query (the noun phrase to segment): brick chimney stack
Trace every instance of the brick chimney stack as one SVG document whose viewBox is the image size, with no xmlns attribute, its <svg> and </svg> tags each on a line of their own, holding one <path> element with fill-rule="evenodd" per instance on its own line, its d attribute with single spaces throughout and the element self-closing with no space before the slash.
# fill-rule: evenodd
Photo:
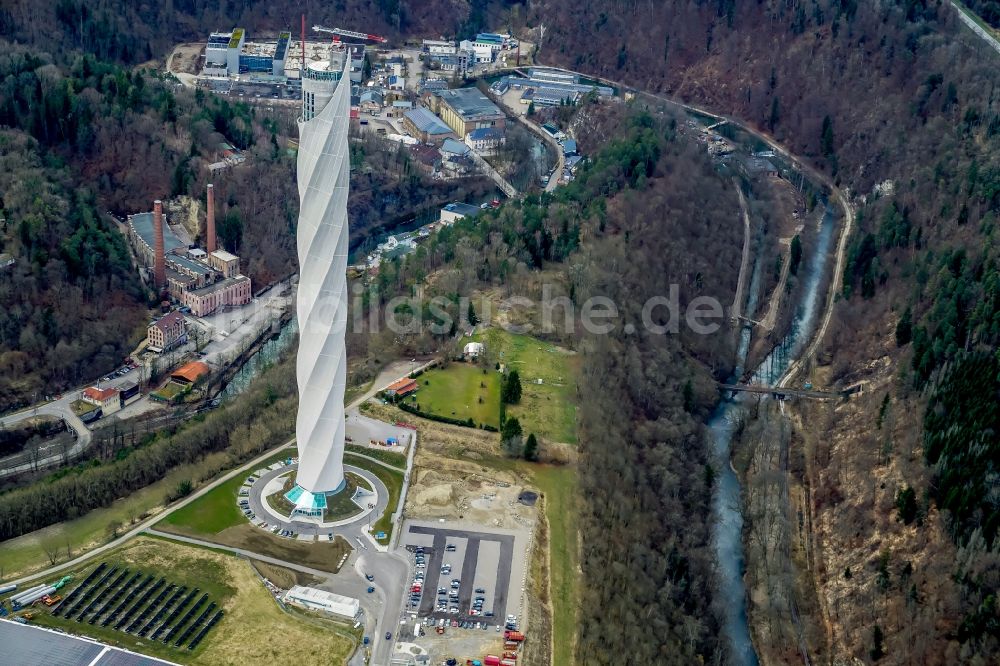
<svg viewBox="0 0 1000 666">
<path fill-rule="evenodd" d="M 208 254 L 217 250 L 216 239 L 216 232 L 214 210 L 214 188 L 211 183 L 207 185 L 207 237 L 206 244 Z"/>
<path fill-rule="evenodd" d="M 161 289 L 166 285 L 165 270 L 165 252 L 162 204 L 161 200 L 154 200 L 153 222 L 155 238 L 154 259 L 154 285 L 156 289 Z"/>
</svg>

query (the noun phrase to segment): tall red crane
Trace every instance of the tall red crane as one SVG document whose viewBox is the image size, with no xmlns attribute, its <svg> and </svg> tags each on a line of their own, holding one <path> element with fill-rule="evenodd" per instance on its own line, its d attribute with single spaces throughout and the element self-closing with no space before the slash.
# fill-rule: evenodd
<svg viewBox="0 0 1000 666">
<path fill-rule="evenodd" d="M 378 35 L 359 32 L 346 30 L 341 28 L 330 28 L 318 25 L 313 25 L 312 31 L 329 33 L 334 35 L 334 41 L 339 41 L 339 37 L 345 37 L 382 43 L 386 43 L 388 39 Z"/>
</svg>

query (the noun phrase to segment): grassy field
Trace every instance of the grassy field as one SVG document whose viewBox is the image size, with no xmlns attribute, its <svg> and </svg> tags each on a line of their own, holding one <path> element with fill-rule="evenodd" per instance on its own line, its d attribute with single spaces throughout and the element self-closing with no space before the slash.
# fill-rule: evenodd
<svg viewBox="0 0 1000 666">
<path fill-rule="evenodd" d="M 408 396 L 407 404 L 417 404 L 422 411 L 442 416 L 464 420 L 470 418 L 478 425 L 485 424 L 495 427 L 499 427 L 499 392 L 500 386 L 498 373 L 473 364 L 457 362 L 449 364 L 446 368 L 429 370 L 418 377 L 419 389 L 414 396 L 415 400 Z"/>
<path fill-rule="evenodd" d="M 126 566 L 130 569 L 165 577 L 172 583 L 200 588 L 225 611 L 224 617 L 195 650 L 178 649 L 111 629 L 50 616 L 47 612 L 39 613 L 33 621 L 39 624 L 93 637 L 108 643 L 184 664 L 238 665 L 248 662 L 319 664 L 342 663 L 357 645 L 357 636 L 344 624 L 312 618 L 306 621 L 281 610 L 259 580 L 248 562 L 227 554 L 159 539 L 140 537 L 75 573 L 79 581 L 100 561 Z"/>
<path fill-rule="evenodd" d="M 71 410 L 78 416 L 82 416 L 97 409 L 97 406 L 91 403 L 81 400 L 73 401 L 70 405 Z"/>
<path fill-rule="evenodd" d="M 527 468 L 539 490 L 544 494 L 546 513 L 549 522 L 550 582 L 553 610 L 553 654 L 552 663 L 561 664 L 572 663 L 574 638 L 577 629 L 576 612 L 578 607 L 579 589 L 576 514 L 576 473 L 573 467 L 532 466 Z"/>
<path fill-rule="evenodd" d="M 538 436 L 551 441 L 576 444 L 576 378 L 579 362 L 574 354 L 527 335 L 516 335 L 497 328 L 491 328 L 472 337 L 487 346 L 489 356 L 519 372 L 522 385 L 522 397 L 519 404 L 507 406 L 507 414 L 518 418 L 526 434 L 533 432 Z"/>
<path fill-rule="evenodd" d="M 186 388 L 175 382 L 170 381 L 152 394 L 167 402 L 170 402 Z"/>
<path fill-rule="evenodd" d="M 175 489 L 181 481 L 194 478 L 202 463 L 178 467 L 171 471 L 161 480 L 132 494 L 127 498 L 118 500 L 108 507 L 94 510 L 77 519 L 61 523 L 0 543 L 0 579 L 7 580 L 19 577 L 50 566 L 51 562 L 48 553 L 52 553 L 57 563 L 76 557 L 88 550 L 105 543 L 112 538 L 112 525 L 121 525 L 125 531 L 133 521 L 138 521 L 145 515 L 157 512 L 163 508 L 167 493 Z M 211 456 L 205 461 L 214 465 L 217 456 L 221 461 L 226 455 L 219 453 Z M 67 556 L 67 547 L 71 556 Z"/>
<path fill-rule="evenodd" d="M 383 516 L 372 525 L 372 533 L 385 532 L 386 537 L 377 541 L 385 546 L 391 538 L 393 526 L 392 521 L 392 515 L 397 510 L 403 482 L 403 471 L 396 472 L 346 452 L 344 462 L 372 472 L 385 484 L 390 496 L 388 505 Z"/>
<path fill-rule="evenodd" d="M 381 461 L 400 469 L 405 469 L 407 459 L 406 455 L 379 448 L 369 447 L 351 444 L 345 444 L 345 451 L 361 454 Z"/>
<path fill-rule="evenodd" d="M 339 570 L 340 562 L 344 554 L 350 550 L 350 546 L 339 536 L 332 542 L 324 540 L 314 543 L 303 542 L 276 536 L 249 523 L 236 505 L 236 496 L 247 476 L 242 474 L 215 488 L 197 500 L 168 516 L 156 525 L 157 529 L 233 547 L 242 548 L 259 554 L 296 562 L 325 571 L 335 572 Z M 264 467 L 273 462 L 282 460 L 293 454 L 294 449 L 285 449 L 270 458 L 258 467 Z"/>
<path fill-rule="evenodd" d="M 363 510 L 351 499 L 357 489 L 360 481 L 366 488 L 369 485 L 362 478 L 355 474 L 348 472 L 345 475 L 346 485 L 344 489 L 333 496 L 327 498 L 328 504 L 324 514 L 324 520 L 329 521 L 342 520 L 358 514 Z"/>
<path fill-rule="evenodd" d="M 249 469 L 246 475 L 239 475 L 218 486 L 197 500 L 167 516 L 157 527 L 173 526 L 186 529 L 202 535 L 212 535 L 222 531 L 226 528 L 243 524 L 246 520 L 236 503 L 236 495 L 248 476 L 255 470 Z M 287 448 L 277 453 L 256 468 L 264 467 L 295 454 L 295 448 Z"/>
</svg>

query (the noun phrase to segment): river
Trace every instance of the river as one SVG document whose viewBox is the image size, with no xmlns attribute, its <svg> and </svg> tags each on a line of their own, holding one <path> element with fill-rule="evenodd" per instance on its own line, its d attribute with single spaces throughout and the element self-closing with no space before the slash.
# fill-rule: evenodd
<svg viewBox="0 0 1000 666">
<path fill-rule="evenodd" d="M 244 363 L 217 397 L 219 401 L 225 401 L 245 391 L 252 381 L 273 364 L 283 351 L 289 347 L 296 338 L 297 330 L 297 319 L 293 317 L 290 321 L 283 326 L 278 336 L 267 341 Z"/>
<path fill-rule="evenodd" d="M 743 578 L 744 572 L 742 500 L 739 480 L 731 465 L 732 441 L 742 401 L 750 399 L 746 393 L 735 398 L 722 400 L 708 422 L 718 473 L 712 504 L 712 543 L 717 565 L 717 593 L 724 609 L 722 633 L 730 650 L 730 664 L 743 666 L 756 666 L 759 662 L 753 646 L 746 609 L 746 592 Z M 797 305 L 788 332 L 754 371 L 750 384 L 774 385 L 808 343 L 816 324 L 823 296 L 820 290 L 823 285 L 835 229 L 834 208 L 827 202 L 812 251 L 804 258 L 800 275 L 803 282 L 802 297 Z M 737 353 L 737 366 L 729 382 L 736 383 L 740 380 L 748 353 L 752 331 L 750 326 L 743 326 Z M 760 265 L 759 259 L 754 265 L 746 310 L 750 318 L 757 306 Z"/>
</svg>

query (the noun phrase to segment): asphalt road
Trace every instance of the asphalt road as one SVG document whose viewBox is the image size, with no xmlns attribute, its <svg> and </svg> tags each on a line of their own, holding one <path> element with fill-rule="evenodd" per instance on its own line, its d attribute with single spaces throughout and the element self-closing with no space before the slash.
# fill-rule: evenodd
<svg viewBox="0 0 1000 666">
<path fill-rule="evenodd" d="M 402 614 L 402 597 L 409 574 L 409 567 L 405 560 L 391 553 L 384 553 L 367 546 L 353 553 L 355 569 L 359 572 L 369 572 L 375 575 L 375 584 L 383 604 L 376 623 L 369 634 L 373 638 L 371 665 L 388 666 L 391 658 L 394 641 L 387 641 L 383 638 L 385 631 L 391 631 L 395 639 Z M 223 483 L 237 476 L 246 475 L 259 467 L 277 452 L 295 443 L 293 438 L 200 488 L 189 496 L 172 505 L 164 511 L 138 524 L 118 538 L 70 560 L 9 582 L 23 587 L 26 583 L 49 578 L 60 572 L 77 567 L 89 560 L 119 547 L 132 538 L 144 532 L 153 532 L 153 525 L 177 510 L 195 501 Z M 418 369 L 427 368 L 430 364 L 414 360 L 392 362 L 382 371 L 369 390 L 348 405 L 348 410 L 354 410 L 392 382 Z M 411 471 L 415 447 L 410 447 L 406 477 L 407 480 Z M 274 563 L 294 569 L 301 566 L 292 562 L 275 561 Z M 400 513 L 404 504 L 407 485 L 404 481 L 403 493 L 400 498 Z M 397 541 L 402 525 L 397 523 L 393 541 Z M 226 548 L 213 543 L 205 542 L 207 546 L 214 548 Z M 262 556 L 254 554 L 255 558 L 265 561 Z M 361 584 L 367 583 L 362 577 Z"/>
<path fill-rule="evenodd" d="M 44 442 L 39 448 L 39 458 L 37 463 L 27 462 L 12 465 L 0 470 L 0 478 L 60 463 L 66 458 L 72 458 L 88 448 L 92 439 L 91 431 L 85 425 L 72 411 L 70 404 L 81 396 L 82 390 L 63 395 L 60 399 L 0 418 L 0 428 L 17 423 L 37 415 L 50 415 L 64 419 L 69 427 L 77 434 L 72 445 L 64 452 L 60 443 Z"/>
<path fill-rule="evenodd" d="M 262 492 L 267 483 L 276 477 L 286 474 L 298 468 L 293 464 L 269 471 L 261 476 L 253 485 L 248 496 L 249 507 L 256 517 L 272 526 L 277 525 L 282 529 L 286 529 L 301 534 L 312 534 L 326 539 L 329 533 L 339 534 L 349 541 L 353 547 L 366 547 L 375 545 L 367 534 L 366 527 L 370 522 L 375 522 L 384 512 L 388 504 L 388 491 L 376 475 L 363 469 L 345 464 L 346 469 L 366 479 L 375 488 L 378 495 L 375 508 L 367 515 L 350 524 L 324 528 L 316 523 L 304 520 L 283 520 L 274 515 L 263 499 Z"/>
</svg>

